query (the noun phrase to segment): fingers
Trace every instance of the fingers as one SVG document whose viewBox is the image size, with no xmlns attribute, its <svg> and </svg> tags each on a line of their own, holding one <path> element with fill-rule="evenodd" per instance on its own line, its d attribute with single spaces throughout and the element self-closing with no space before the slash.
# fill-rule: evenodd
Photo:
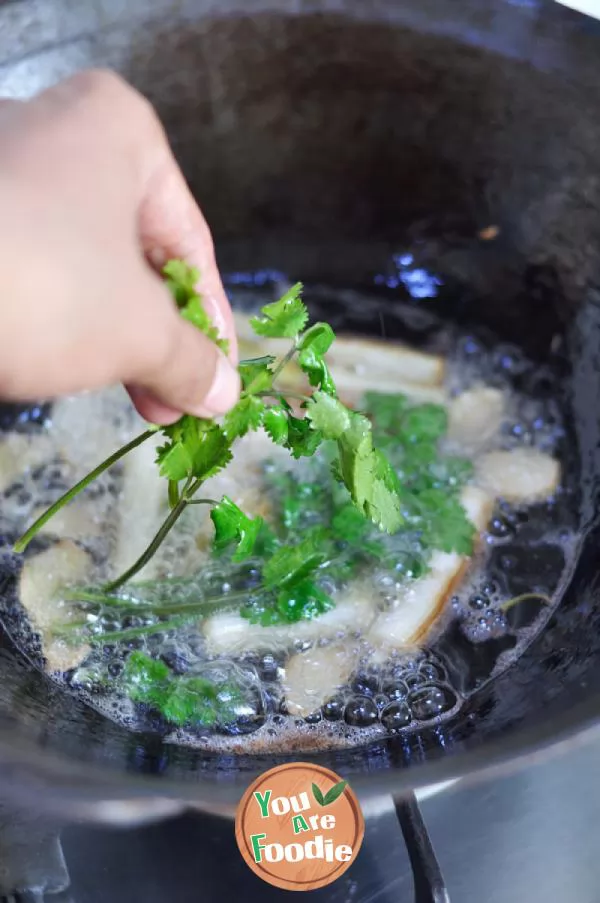
<svg viewBox="0 0 600 903">
<path fill-rule="evenodd" d="M 139 213 L 140 238 L 144 251 L 155 267 L 160 268 L 169 258 L 180 258 L 200 270 L 200 283 L 198 287 L 202 295 L 205 308 L 221 335 L 229 340 L 229 356 L 233 363 L 237 364 L 238 357 L 233 315 L 218 272 L 210 231 L 179 169 L 165 140 L 148 181 Z"/>
<path fill-rule="evenodd" d="M 156 364 L 132 382 L 131 397 L 142 415 L 154 422 L 162 423 L 171 422 L 184 412 L 203 418 L 214 418 L 227 412 L 238 400 L 240 389 L 239 376 L 229 361 L 209 339 L 185 321 L 179 321 L 173 329 L 166 357 L 160 356 L 156 358 Z"/>
<path fill-rule="evenodd" d="M 141 417 L 150 423 L 162 425 L 167 425 L 174 423 L 180 419 L 182 412 L 159 401 L 147 390 L 139 386 L 129 385 L 126 388 L 134 405 Z"/>
<path fill-rule="evenodd" d="M 128 365 L 127 388 L 139 413 L 149 421 L 162 424 L 173 422 L 184 413 L 206 418 L 214 418 L 227 412 L 238 400 L 240 389 L 239 375 L 226 356 L 201 332 L 178 315 L 167 291 L 157 277 L 149 273 L 147 279 L 140 280 L 140 289 L 144 292 L 145 310 L 143 325 L 134 324 L 135 338 L 123 340 L 123 347 L 137 348 Z"/>
</svg>

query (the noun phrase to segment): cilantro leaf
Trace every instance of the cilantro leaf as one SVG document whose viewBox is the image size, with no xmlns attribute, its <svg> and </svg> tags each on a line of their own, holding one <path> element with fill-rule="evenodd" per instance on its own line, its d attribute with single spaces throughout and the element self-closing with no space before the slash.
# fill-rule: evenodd
<svg viewBox="0 0 600 903">
<path fill-rule="evenodd" d="M 223 430 L 230 442 L 239 437 L 243 437 L 249 431 L 258 429 L 261 425 L 265 409 L 265 405 L 263 401 L 255 396 L 244 393 L 237 404 L 228 412 L 224 419 L 223 426 Z"/>
<path fill-rule="evenodd" d="M 241 615 L 251 622 L 266 626 L 295 623 L 301 620 L 310 619 L 317 617 L 334 607 L 333 599 L 312 581 L 307 579 L 296 584 L 292 587 L 283 589 L 271 598 L 252 601 L 241 609 Z"/>
<path fill-rule="evenodd" d="M 435 443 L 429 442 L 415 442 L 404 444 L 399 437 L 397 449 L 397 463 L 398 471 L 404 484 L 410 486 L 412 490 L 416 491 L 420 488 L 425 488 L 432 483 L 432 471 L 439 459 L 439 454 Z"/>
<path fill-rule="evenodd" d="M 189 299 L 184 306 L 180 308 L 181 316 L 201 331 L 212 341 L 217 344 L 219 343 L 219 333 L 204 309 L 202 302 L 199 296 L 194 296 Z"/>
<path fill-rule="evenodd" d="M 288 416 L 288 436 L 284 446 L 291 451 L 293 457 L 297 459 L 301 457 L 311 457 L 315 452 L 321 443 L 323 438 L 322 434 L 318 430 L 311 427 L 311 421 L 307 418 L 297 418 L 290 413 Z"/>
<path fill-rule="evenodd" d="M 237 542 L 238 546 L 233 558 L 234 561 L 242 561 L 252 555 L 258 537 L 264 522 L 261 517 L 249 518 L 229 497 L 224 496 L 218 504 L 212 507 L 210 514 L 215 530 L 214 547 L 218 550 L 222 550 L 234 542 Z"/>
<path fill-rule="evenodd" d="M 193 463 L 192 474 L 195 478 L 205 480 L 213 476 L 225 467 L 232 459 L 229 441 L 223 431 L 218 425 L 214 424 L 209 429 L 200 429 L 198 441 L 192 453 Z M 197 421 L 201 424 L 205 421 Z"/>
<path fill-rule="evenodd" d="M 197 268 L 191 267 L 182 260 L 172 259 L 165 264 L 162 271 L 167 286 L 171 292 L 178 308 L 183 308 L 186 304 L 188 300 L 196 294 L 196 286 L 200 278 L 200 273 Z"/>
<path fill-rule="evenodd" d="M 361 512 L 352 503 L 347 503 L 337 510 L 334 514 L 331 521 L 331 528 L 334 535 L 341 540 L 353 544 L 361 542 L 369 530 L 370 525 Z"/>
<path fill-rule="evenodd" d="M 272 378 L 271 365 L 275 362 L 276 358 L 271 355 L 266 355 L 258 358 L 241 361 L 238 367 L 243 388 L 248 393 L 253 394 L 269 390 L 272 385 Z"/>
<path fill-rule="evenodd" d="M 317 323 L 307 330 L 302 337 L 299 346 L 298 364 L 307 375 L 311 385 L 320 387 L 323 392 L 333 396 L 337 394 L 335 384 L 323 356 L 328 350 L 335 338 L 335 334 L 329 325 L 324 323 Z"/>
<path fill-rule="evenodd" d="M 179 481 L 190 475 L 198 479 L 207 479 L 218 472 L 229 463 L 232 458 L 229 441 L 220 427 L 210 421 L 202 420 L 186 415 L 174 425 L 162 430 L 171 441 L 157 451 L 157 461 L 161 475 L 172 481 Z"/>
<path fill-rule="evenodd" d="M 301 620 L 309 620 L 315 618 L 334 607 L 333 599 L 312 581 L 308 579 L 297 583 L 293 586 L 278 593 L 276 605 L 278 611 L 285 623 L 295 623 Z"/>
<path fill-rule="evenodd" d="M 252 317 L 251 322 L 251 327 L 258 336 L 276 338 L 295 338 L 304 328 L 308 319 L 308 312 L 300 297 L 303 287 L 300 282 L 292 287 L 276 302 L 266 305 L 261 309 L 262 317 Z"/>
<path fill-rule="evenodd" d="M 184 443 L 180 441 L 172 441 L 172 442 L 158 448 L 157 453 L 156 462 L 159 466 L 159 471 L 160 475 L 165 477 L 171 482 L 176 484 L 183 479 L 186 478 L 191 471 L 192 465 L 192 459 Z"/>
<path fill-rule="evenodd" d="M 228 683 L 218 684 L 199 676 L 174 676 L 165 663 L 136 650 L 128 656 L 121 680 L 122 687 L 134 702 L 144 703 L 158 710 L 167 721 L 180 726 L 187 723 L 200 723 L 208 726 L 231 723 L 237 716 L 236 709 L 244 702 L 239 687 Z"/>
<path fill-rule="evenodd" d="M 288 439 L 288 413 L 282 406 L 278 405 L 267 407 L 263 419 L 263 425 L 265 430 L 273 442 L 278 445 L 285 445 Z"/>
<path fill-rule="evenodd" d="M 372 471 L 373 467 L 372 457 L 373 449 L 371 427 L 369 421 L 360 414 L 351 414 L 349 424 L 338 438 L 339 464 L 339 475 L 356 505 L 362 510 L 370 494 L 373 475 Z"/>
<path fill-rule="evenodd" d="M 228 345 L 227 340 L 221 339 L 217 330 L 204 308 L 202 299 L 196 288 L 200 278 L 199 270 L 188 265 L 182 260 L 169 260 L 163 268 L 163 274 L 167 285 L 183 318 L 187 320 L 202 332 L 223 351 L 227 353 Z"/>
<path fill-rule="evenodd" d="M 449 489 L 453 488 L 457 489 L 463 486 L 473 474 L 474 468 L 473 463 L 467 459 L 456 456 L 448 456 L 438 460 L 431 466 L 431 472 L 435 486 L 445 486 Z"/>
<path fill-rule="evenodd" d="M 272 594 L 269 596 L 262 595 L 258 597 L 249 599 L 248 603 L 240 608 L 240 614 L 251 623 L 260 625 L 264 627 L 272 626 L 281 624 L 285 622 L 284 618 L 278 609 L 276 603 L 276 597 Z"/>
<path fill-rule="evenodd" d="M 468 518 L 465 510 L 457 499 L 450 497 L 443 491 L 432 489 L 419 494 L 418 501 L 422 512 L 423 522 L 423 540 L 428 546 L 448 553 L 455 552 L 462 555 L 472 555 L 475 528 Z"/>
<path fill-rule="evenodd" d="M 404 441 L 417 442 L 436 441 L 444 435 L 447 429 L 448 417 L 446 409 L 440 405 L 428 403 L 409 408 L 402 418 L 400 425 L 400 432 Z"/>
<path fill-rule="evenodd" d="M 425 549 L 436 549 L 471 554 L 474 530 L 457 498 L 459 489 L 465 484 L 472 472 L 472 464 L 465 459 L 441 455 L 437 443 L 447 430 L 447 412 L 442 406 L 431 404 L 411 406 L 406 397 L 367 392 L 365 399 L 365 408 L 372 418 L 375 440 L 380 448 L 385 447 L 391 457 L 398 478 L 403 510 L 413 525 L 421 531 L 421 541 Z"/>
<path fill-rule="evenodd" d="M 335 334 L 329 324 L 318 322 L 309 328 L 303 335 L 298 347 L 300 351 L 311 350 L 319 356 L 323 356 L 329 349 L 335 338 Z"/>
<path fill-rule="evenodd" d="M 298 358 L 299 367 L 308 375 L 309 383 L 313 386 L 318 386 L 321 390 L 329 395 L 333 396 L 337 395 L 336 387 L 330 372 L 323 358 L 311 348 L 300 351 Z"/>
<path fill-rule="evenodd" d="M 180 725 L 194 721 L 198 721 L 208 726 L 214 725 L 217 718 L 216 708 L 214 704 L 216 693 L 214 687 L 207 681 L 197 678 L 184 678 L 177 680 L 173 680 L 159 706 L 160 711 L 167 720 L 175 724 Z"/>
<path fill-rule="evenodd" d="M 160 431 L 165 440 L 156 455 L 160 474 L 168 480 L 169 514 L 153 541 L 132 566 L 102 588 L 111 593 L 141 569 L 173 527 L 202 482 L 216 474 L 232 460 L 232 441 L 263 425 L 274 442 L 288 449 L 294 458 L 312 457 L 326 438 L 337 444 L 339 459 L 334 465 L 336 477 L 343 483 L 360 512 L 383 529 L 392 532 L 401 523 L 399 489 L 392 467 L 375 449 L 369 420 L 346 409 L 337 399 L 335 385 L 323 357 L 335 339 L 332 328 L 319 322 L 303 333 L 309 316 L 301 297 L 302 285 L 298 282 L 277 302 L 264 306 L 261 316 L 252 319 L 252 326 L 259 336 L 294 339 L 289 352 L 277 363 L 272 354 L 239 363 L 243 391 L 237 405 L 225 416 L 222 427 L 215 422 L 186 415 L 170 427 L 151 427 L 151 431 Z M 341 572 L 348 567 L 348 557 L 342 562 L 339 557 L 340 538 L 326 531 L 319 534 L 320 548 L 314 548 L 314 524 L 329 521 L 336 508 L 331 491 L 316 493 L 311 512 L 304 518 L 298 498 L 286 501 L 285 530 L 296 516 L 298 531 L 310 531 L 298 542 L 281 547 L 281 539 L 259 519 L 250 519 L 226 498 L 215 510 L 216 548 L 236 541 L 236 556 L 274 554 L 264 567 L 266 592 L 289 590 L 308 578 L 314 570 L 333 557 Z M 182 261 L 172 260 L 165 265 L 163 275 L 181 315 L 221 347 L 226 348 L 209 318 L 198 290 L 199 272 Z M 407 421 L 403 452 L 405 460 L 397 466 L 407 469 L 420 444 L 425 446 L 433 467 L 432 439 L 445 427 L 432 406 L 413 412 Z M 273 384 L 295 353 L 311 385 L 318 388 L 311 401 L 301 397 L 308 416 L 296 417 L 289 402 Z M 410 472 L 414 492 L 457 483 L 462 478 L 457 467 L 435 474 L 415 465 Z M 73 489 L 79 491 L 107 467 L 150 436 L 148 430 L 105 461 Z M 72 496 L 68 492 L 25 533 L 26 541 Z M 260 396 L 268 394 L 279 400 L 277 405 L 267 408 Z M 306 592 L 302 610 L 309 611 Z M 291 512 L 298 501 L 296 515 Z"/>
<path fill-rule="evenodd" d="M 174 424 L 163 429 L 163 434 L 171 441 L 157 450 L 157 460 L 160 474 L 172 481 L 178 482 L 186 477 L 191 473 L 193 466 L 193 459 L 192 450 L 196 447 L 198 440 L 198 422 L 193 418 L 186 415 Z"/>
<path fill-rule="evenodd" d="M 286 535 L 290 537 L 297 532 L 314 525 L 316 521 L 322 523 L 330 519 L 331 497 L 330 487 L 316 480 L 299 480 L 296 474 L 290 472 L 273 471 L 266 474 L 270 489 L 275 502 L 279 523 Z"/>
<path fill-rule="evenodd" d="M 217 724 L 226 725 L 236 720 L 237 716 L 236 708 L 243 703 L 243 699 L 237 687 L 231 684 L 216 685 L 204 678 L 197 676 L 183 676 L 178 678 L 173 678 L 170 691 L 160 708 L 163 715 L 168 721 L 181 726 L 186 723 L 200 723 L 206 726 L 213 726 Z"/>
<path fill-rule="evenodd" d="M 375 433 L 378 437 L 382 433 L 396 431 L 403 415 L 408 406 L 408 398 L 401 394 L 389 394 L 370 391 L 365 393 L 364 400 L 364 411 L 373 419 Z"/>
<path fill-rule="evenodd" d="M 263 521 L 254 544 L 253 555 L 263 558 L 270 556 L 278 548 L 280 544 L 274 532 L 268 524 Z"/>
<path fill-rule="evenodd" d="M 153 686 L 159 686 L 169 678 L 170 671 L 167 665 L 162 661 L 153 659 L 139 651 L 132 651 L 126 660 L 125 677 L 129 693 L 133 697 L 137 696 L 146 697 L 152 690 Z"/>
<path fill-rule="evenodd" d="M 389 533 L 396 533 L 403 524 L 404 520 L 401 510 L 399 496 L 391 490 L 384 480 L 376 478 L 373 482 L 371 496 L 365 504 L 365 510 L 372 522 L 376 524 L 380 529 Z"/>
<path fill-rule="evenodd" d="M 346 548 L 350 556 L 346 555 L 347 564 L 343 567 L 351 575 L 355 569 L 354 565 L 373 558 L 382 561 L 386 553 L 386 549 L 380 538 L 373 536 L 373 526 L 351 502 L 345 502 L 335 509 L 331 521 L 331 529 L 333 537 Z"/>
<path fill-rule="evenodd" d="M 372 454 L 373 470 L 373 481 L 371 495 L 366 502 L 365 509 L 370 519 L 382 530 L 389 533 L 395 533 L 404 524 L 404 518 L 401 511 L 401 487 L 397 476 L 391 464 L 380 451 L 375 449 Z"/>
<path fill-rule="evenodd" d="M 314 528 L 300 542 L 279 548 L 265 566 L 263 570 L 263 579 L 266 589 L 278 589 L 294 586 L 301 582 L 323 564 L 327 559 L 327 531 L 323 528 Z"/>
<path fill-rule="evenodd" d="M 385 532 L 394 533 L 401 527 L 403 520 L 400 508 L 399 489 L 398 481 L 392 467 L 382 453 L 374 449 L 371 425 L 367 418 L 362 415 L 352 412 L 350 416 L 350 425 L 338 439 L 339 461 L 338 473 L 358 508 Z"/>
<path fill-rule="evenodd" d="M 351 415 L 347 408 L 338 400 L 323 392 L 316 390 L 306 409 L 306 415 L 310 420 L 314 428 L 322 433 L 324 439 L 338 440 L 351 425 Z"/>
</svg>

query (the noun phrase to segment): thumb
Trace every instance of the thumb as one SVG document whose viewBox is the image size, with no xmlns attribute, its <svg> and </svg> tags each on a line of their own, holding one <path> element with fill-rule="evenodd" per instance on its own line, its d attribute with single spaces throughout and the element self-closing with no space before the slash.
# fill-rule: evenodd
<svg viewBox="0 0 600 903">
<path fill-rule="evenodd" d="M 170 312 L 165 322 L 153 333 L 155 341 L 149 336 L 150 353 L 144 363 L 133 371 L 127 382 L 127 389 L 140 415 L 150 422 L 165 424 L 176 421 L 184 413 L 211 419 L 225 413 L 238 401 L 240 389 L 239 375 L 227 358 L 213 343 L 196 328 L 184 320 L 174 311 Z"/>
</svg>

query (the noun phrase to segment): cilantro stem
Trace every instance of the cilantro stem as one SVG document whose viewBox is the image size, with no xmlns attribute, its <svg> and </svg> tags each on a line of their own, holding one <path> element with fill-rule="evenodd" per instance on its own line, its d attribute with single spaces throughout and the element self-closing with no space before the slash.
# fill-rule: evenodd
<svg viewBox="0 0 600 903">
<path fill-rule="evenodd" d="M 539 600 L 548 605 L 552 605 L 552 599 L 546 594 L 535 592 L 528 592 L 508 599 L 500 605 L 500 609 L 505 613 L 514 606 L 522 602 L 532 600 Z"/>
<path fill-rule="evenodd" d="M 267 391 L 256 393 L 256 397 L 269 398 L 275 398 L 281 400 L 288 398 L 304 402 L 308 402 L 310 400 L 309 396 L 303 395 L 299 393 L 290 392 L 286 390 L 285 392 L 280 392 L 276 390 L 271 391 Z"/>
<path fill-rule="evenodd" d="M 86 637 L 86 641 L 93 645 L 102 645 L 134 639 L 140 636 L 146 635 L 150 635 L 174 629 L 192 621 L 197 619 L 197 614 L 186 614 L 168 621 L 158 622 L 154 624 L 96 635 L 90 637 Z"/>
<path fill-rule="evenodd" d="M 159 605 L 148 607 L 147 612 L 161 616 L 168 616 L 171 614 L 178 614 L 189 613 L 198 616 L 214 612 L 215 608 L 220 609 L 231 607 L 239 608 L 239 601 L 247 601 L 250 594 L 249 590 L 244 590 L 193 602 L 185 602 L 163 605 Z M 141 611 L 144 607 L 143 603 L 137 606 L 136 609 Z"/>
<path fill-rule="evenodd" d="M 194 481 L 192 477 L 188 477 L 180 498 L 171 511 L 146 549 L 133 565 L 118 577 L 103 586 L 104 593 L 111 593 L 126 583 L 150 561 L 188 505 L 193 503 L 215 505 L 215 501 L 211 499 L 205 499 L 193 500 L 193 496 L 205 480 L 201 478 Z"/>
<path fill-rule="evenodd" d="M 272 373 L 272 382 L 274 382 L 277 377 L 283 370 L 292 359 L 294 355 L 298 350 L 298 346 L 297 341 L 294 341 L 293 345 L 288 351 L 281 359 Z"/>
<path fill-rule="evenodd" d="M 60 510 L 104 472 L 128 453 L 140 445 L 154 434 L 154 430 L 147 430 L 119 449 L 89 473 L 63 495 L 39 517 L 14 545 L 14 550 L 19 553 L 24 551 L 30 542 L 44 525 Z"/>
<path fill-rule="evenodd" d="M 202 504 L 207 504 L 214 505 L 218 503 L 214 500 L 210 499 L 204 499 L 194 500 L 193 497 L 205 481 L 205 478 L 199 478 L 192 482 L 192 478 L 190 478 L 186 484 L 182 496 L 183 500 L 188 504 L 197 501 Z"/>
<path fill-rule="evenodd" d="M 72 589 L 64 592 L 64 596 L 66 601 L 83 604 L 88 603 L 93 604 L 104 605 L 108 607 L 114 607 L 132 609 L 141 609 L 144 604 L 132 599 L 123 599 L 119 597 L 100 592 Z"/>
<path fill-rule="evenodd" d="M 86 634 L 82 639 L 94 645 L 106 644 L 124 641 L 146 635 L 150 635 L 174 629 L 196 620 L 205 615 L 214 613 L 215 609 L 222 610 L 231 607 L 238 608 L 240 600 L 245 600 L 249 597 L 247 590 L 196 603 L 182 603 L 178 605 L 150 608 L 146 609 L 146 613 L 169 619 L 151 624 L 114 631 L 96 633 L 90 636 Z M 65 640 L 72 640 L 76 631 L 89 626 L 86 622 L 74 622 L 70 625 L 53 634 Z M 138 605 L 135 610 L 142 609 L 144 605 Z M 172 613 L 178 617 L 169 617 Z"/>
<path fill-rule="evenodd" d="M 134 564 L 118 577 L 103 586 L 104 592 L 110 593 L 127 582 L 147 564 L 154 555 L 172 528 L 183 513 L 188 503 L 188 499 L 184 496 L 171 511 L 146 549 L 137 560 Z"/>
<path fill-rule="evenodd" d="M 220 608 L 229 607 L 233 603 L 238 606 L 239 601 L 246 601 L 251 594 L 251 590 L 242 590 L 217 596 L 202 599 L 192 602 L 171 603 L 165 604 L 145 600 L 135 599 L 128 600 L 106 594 L 84 591 L 78 593 L 71 591 L 66 598 L 82 605 L 89 604 L 93 605 L 120 608 L 130 613 L 135 612 L 153 614 L 160 616 L 190 612 L 200 615 L 206 612 L 212 612 L 215 607 Z"/>
<path fill-rule="evenodd" d="M 136 581 L 135 585 L 135 589 L 148 588 L 153 589 L 157 589 L 164 585 L 183 584 L 189 584 L 195 582 L 196 577 L 166 577 L 158 579 L 156 578 L 140 581 Z"/>
<path fill-rule="evenodd" d="M 169 504 L 171 508 L 175 507 L 179 501 L 179 486 L 178 482 L 173 480 L 168 480 L 168 494 Z"/>
</svg>

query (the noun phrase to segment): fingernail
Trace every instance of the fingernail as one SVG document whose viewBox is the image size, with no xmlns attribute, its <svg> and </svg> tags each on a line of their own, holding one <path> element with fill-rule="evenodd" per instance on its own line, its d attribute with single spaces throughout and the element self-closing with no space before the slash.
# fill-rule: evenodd
<svg viewBox="0 0 600 903">
<path fill-rule="evenodd" d="M 190 412 L 201 417 L 214 417 L 226 413 L 238 401 L 240 390 L 240 380 L 238 372 L 231 365 L 225 355 L 219 352 L 213 382 L 201 405 Z"/>
</svg>

